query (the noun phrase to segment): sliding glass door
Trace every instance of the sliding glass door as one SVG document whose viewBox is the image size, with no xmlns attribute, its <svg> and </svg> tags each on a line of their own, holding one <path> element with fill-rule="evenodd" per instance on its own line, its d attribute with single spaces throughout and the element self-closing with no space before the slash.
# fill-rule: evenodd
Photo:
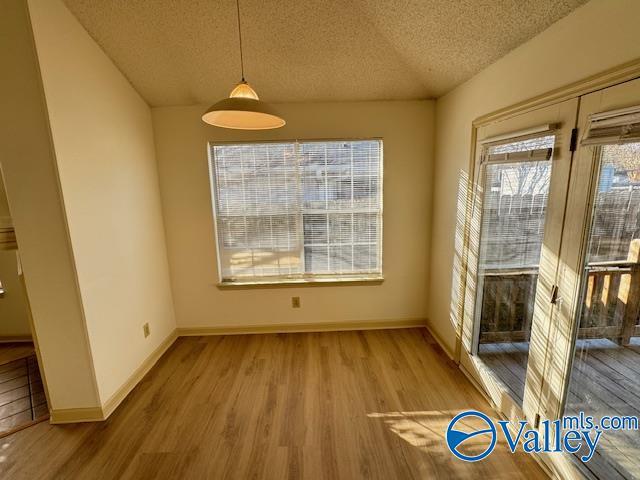
<svg viewBox="0 0 640 480">
<path fill-rule="evenodd" d="M 477 337 L 477 353 L 504 384 L 518 402 L 522 404 L 534 310 L 552 171 L 552 163 L 555 135 L 553 130 L 525 139 L 496 144 L 487 147 L 482 166 L 482 187 L 483 195 L 476 297 L 477 312 L 480 330 Z"/>
<path fill-rule="evenodd" d="M 465 296 L 469 308 L 465 308 L 463 338 L 468 354 L 461 357 L 462 365 L 481 382 L 502 410 L 518 416 L 533 417 L 538 411 L 552 306 L 550 301 L 556 276 L 564 210 L 571 165 L 571 135 L 575 122 L 577 99 L 565 102 L 480 128 L 474 184 L 469 245 L 468 273 Z"/>
<path fill-rule="evenodd" d="M 638 323 L 640 308 L 640 142 L 621 145 L 605 145 L 597 149 L 599 168 L 581 285 L 575 352 L 564 414 L 577 415 L 581 412 L 598 418 L 605 416 L 640 416 L 640 327 Z M 597 472 L 607 473 L 607 478 L 612 478 L 610 469 L 620 474 L 622 478 L 640 478 L 640 431 L 609 431 L 603 435 L 595 457 L 588 466 Z"/>
<path fill-rule="evenodd" d="M 623 428 L 617 430 L 604 423 L 600 442 L 593 459 L 583 466 L 600 478 L 640 479 L 640 431 L 636 422 L 640 414 L 640 86 L 640 79 L 583 97 L 580 112 L 580 132 L 575 171 L 572 176 L 565 231 L 566 245 L 561 254 L 560 288 L 567 301 L 559 316 L 560 323 L 570 326 L 570 350 L 565 359 L 559 351 L 555 363 L 559 375 L 558 384 L 565 388 L 559 392 L 559 414 L 592 416 L 597 420 L 619 418 Z"/>
<path fill-rule="evenodd" d="M 476 168 L 467 208 L 468 227 L 461 365 L 483 386 L 501 412 L 511 419 L 526 419 L 534 430 L 545 420 L 561 419 L 565 415 L 592 418 L 600 433 L 599 442 L 588 462 L 582 460 L 583 450 L 561 457 L 574 467 L 604 479 L 640 479 L 640 260 L 640 79 L 478 128 Z"/>
</svg>

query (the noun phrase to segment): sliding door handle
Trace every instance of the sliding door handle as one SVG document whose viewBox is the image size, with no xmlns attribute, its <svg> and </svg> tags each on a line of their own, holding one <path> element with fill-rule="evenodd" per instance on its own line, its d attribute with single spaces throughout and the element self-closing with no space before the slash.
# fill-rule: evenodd
<svg viewBox="0 0 640 480">
<path fill-rule="evenodd" d="M 558 296 L 558 287 L 557 285 L 553 285 L 550 296 L 550 303 L 556 306 L 559 301 L 560 300 Z"/>
</svg>

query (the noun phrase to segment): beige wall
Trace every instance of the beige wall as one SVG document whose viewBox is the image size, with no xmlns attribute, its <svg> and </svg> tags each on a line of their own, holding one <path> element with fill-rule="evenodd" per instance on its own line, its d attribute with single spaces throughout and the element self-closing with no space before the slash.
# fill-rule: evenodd
<svg viewBox="0 0 640 480">
<path fill-rule="evenodd" d="M 430 326 L 452 351 L 455 344 L 454 322 L 458 321 L 451 306 L 451 293 L 457 289 L 455 271 L 457 264 L 454 248 L 458 183 L 468 170 L 471 143 L 471 122 L 479 116 L 560 87 L 626 62 L 640 58 L 640 46 L 638 24 L 640 16 L 640 2 L 633 0 L 593 0 L 526 43 L 437 101 L 436 159 L 434 175 L 433 224 L 431 244 L 431 257 L 429 311 Z"/>
<path fill-rule="evenodd" d="M 3 180 L 0 171 L 0 228 L 7 226 L 11 224 L 10 219 L 10 214 Z"/>
<path fill-rule="evenodd" d="M 0 341 L 4 337 L 30 337 L 31 333 L 28 316 L 28 310 L 25 292 L 18 274 L 18 264 L 17 251 L 0 250 L 0 281 L 5 291 L 4 295 L 0 296 Z"/>
<path fill-rule="evenodd" d="M 155 158 L 150 109 L 124 77 L 59 0 L 29 0 L 34 36 L 39 60 L 74 259 L 100 399 L 102 403 L 108 400 L 142 363 L 174 330 L 175 326 Z M 150 323 L 151 335 L 145 340 L 142 327 L 145 322 Z"/>
<path fill-rule="evenodd" d="M 16 251 L 4 251 L 0 249 L 0 280 L 6 293 L 0 297 L 0 337 L 25 336 L 31 336 L 27 313 L 26 297 L 18 275 Z M 12 225 L 3 181 L 0 171 L 0 228 Z"/>
<path fill-rule="evenodd" d="M 0 77 L 0 103 L 2 107 L 3 119 L 0 131 L 0 161 L 17 237 L 21 250 L 21 258 L 34 319 L 35 331 L 39 344 L 52 408 L 58 409 L 98 406 L 99 402 L 68 236 L 59 188 L 55 157 L 50 141 L 50 133 L 25 0 L 3 0 L 0 18 L 0 63 L 2 70 Z"/>
<path fill-rule="evenodd" d="M 205 125 L 200 118 L 207 106 L 154 108 L 153 114 L 156 145 L 177 321 L 179 327 L 203 327 L 325 322 L 413 319 L 425 318 L 426 306 L 432 163 L 433 101 L 387 102 L 288 104 L 277 105 L 289 124 L 282 129 L 260 133 L 231 131 Z M 207 159 L 207 142 L 276 139 L 353 138 L 382 137 L 384 141 L 384 216 L 383 261 L 385 281 L 382 285 L 362 286 L 324 286 L 222 290 L 217 288 L 216 246 L 213 229 Z M 290 296 L 301 296 L 302 309 L 291 309 Z"/>
</svg>

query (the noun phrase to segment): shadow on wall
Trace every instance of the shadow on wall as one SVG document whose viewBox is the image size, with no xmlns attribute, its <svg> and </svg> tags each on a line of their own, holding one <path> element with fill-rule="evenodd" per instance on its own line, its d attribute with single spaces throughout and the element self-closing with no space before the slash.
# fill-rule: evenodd
<svg viewBox="0 0 640 480">
<path fill-rule="evenodd" d="M 450 321 L 456 333 L 456 355 L 459 359 L 461 347 L 471 352 L 475 336 L 474 325 L 475 307 L 480 246 L 482 214 L 482 186 L 473 182 L 466 171 L 461 170 L 459 174 L 457 195 L 456 224 L 450 310 Z M 543 374 L 549 340 L 548 335 L 541 330 L 538 335 L 534 335 L 530 347 L 531 354 L 528 366 L 532 408 L 536 409 L 539 402 L 558 403 L 562 390 L 561 386 L 557 385 L 543 391 Z M 513 402 L 507 401 L 505 391 L 499 388 L 499 381 L 484 364 L 472 364 L 476 370 L 474 377 L 480 381 L 484 389 L 496 403 L 499 409 L 510 416 L 514 415 L 521 416 L 522 412 L 509 411 L 513 408 Z M 547 251 L 542 257 L 547 261 L 540 265 L 539 288 L 550 290 L 558 258 Z M 543 330 L 549 326 L 543 318 L 536 327 Z M 547 310 L 541 305 L 536 305 L 541 313 Z M 537 301 L 542 301 L 542 296 L 538 296 Z M 562 334 L 570 335 L 568 331 Z"/>
<path fill-rule="evenodd" d="M 451 293 L 450 314 L 450 321 L 456 334 L 456 358 L 459 357 L 461 343 L 470 348 L 473 331 L 464 331 L 463 318 L 466 312 L 470 312 L 473 307 L 473 302 L 466 293 L 470 291 L 475 291 L 475 277 L 477 262 L 477 258 L 471 254 L 478 251 L 479 239 L 479 222 L 473 220 L 480 215 L 473 212 L 478 210 L 478 187 L 474 185 L 466 171 L 461 170 L 459 174 L 457 195 L 456 222 Z M 468 223 L 467 219 L 472 219 Z"/>
</svg>

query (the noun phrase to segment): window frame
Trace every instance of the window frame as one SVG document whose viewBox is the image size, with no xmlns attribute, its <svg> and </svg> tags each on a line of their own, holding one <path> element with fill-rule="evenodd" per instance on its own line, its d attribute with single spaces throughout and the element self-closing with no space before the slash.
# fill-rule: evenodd
<svg viewBox="0 0 640 480">
<path fill-rule="evenodd" d="M 362 285 L 381 284 L 384 280 L 383 243 L 384 227 L 384 139 L 380 137 L 351 137 L 347 138 L 275 139 L 263 140 L 221 141 L 207 141 L 207 166 L 209 173 L 209 190 L 211 198 L 211 203 L 217 272 L 217 278 L 216 287 L 225 289 L 261 287 L 282 287 L 356 285 Z M 218 225 L 218 216 L 216 200 L 217 184 L 213 152 L 213 147 L 220 146 L 276 143 L 287 144 L 338 142 L 356 142 L 358 141 L 378 141 L 380 145 L 380 157 L 379 166 L 380 224 L 378 238 L 380 273 L 362 274 L 354 273 L 334 274 L 304 274 L 288 278 L 284 276 L 278 278 L 272 277 L 249 277 L 245 279 L 223 280 Z M 303 250 L 304 252 L 304 232 L 303 234 Z"/>
</svg>

